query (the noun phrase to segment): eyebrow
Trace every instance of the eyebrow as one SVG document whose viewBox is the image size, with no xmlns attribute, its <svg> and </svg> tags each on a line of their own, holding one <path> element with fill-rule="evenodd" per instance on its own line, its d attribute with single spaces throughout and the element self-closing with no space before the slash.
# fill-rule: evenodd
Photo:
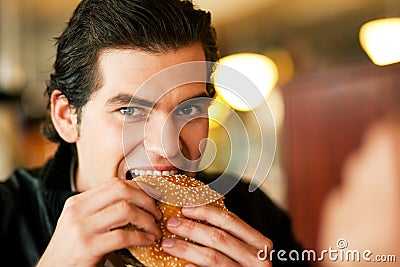
<svg viewBox="0 0 400 267">
<path fill-rule="evenodd" d="M 136 104 L 147 107 L 153 107 L 156 103 L 137 97 L 128 94 L 121 93 L 107 100 L 106 105 L 123 105 Z M 200 98 L 202 97 L 211 98 L 209 94 L 206 92 L 202 92 L 198 94 L 193 96 L 188 99 L 183 100 L 178 104 L 180 104 L 191 99 Z"/>
<path fill-rule="evenodd" d="M 152 102 L 138 97 L 135 97 L 129 94 L 119 94 L 107 100 L 106 105 L 122 105 L 137 104 L 148 107 L 153 107 L 155 103 Z"/>
<path fill-rule="evenodd" d="M 210 98 L 211 100 L 210 94 L 209 96 L 208 92 L 202 92 L 189 98 L 181 101 L 178 105 L 183 103 L 189 100 L 192 100 L 198 98 Z"/>
</svg>

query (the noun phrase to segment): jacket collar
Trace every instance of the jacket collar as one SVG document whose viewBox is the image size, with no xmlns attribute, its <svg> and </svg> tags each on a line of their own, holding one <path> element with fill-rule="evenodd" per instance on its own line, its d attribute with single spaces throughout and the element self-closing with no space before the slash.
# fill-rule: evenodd
<svg viewBox="0 0 400 267">
<path fill-rule="evenodd" d="M 76 159 L 76 149 L 75 144 L 72 144 L 61 142 L 53 158 L 47 163 L 42 172 L 43 190 L 51 216 L 55 225 L 59 217 L 60 216 L 66 200 L 77 192 L 71 192 L 70 181 L 70 171 L 71 165 Z"/>
</svg>

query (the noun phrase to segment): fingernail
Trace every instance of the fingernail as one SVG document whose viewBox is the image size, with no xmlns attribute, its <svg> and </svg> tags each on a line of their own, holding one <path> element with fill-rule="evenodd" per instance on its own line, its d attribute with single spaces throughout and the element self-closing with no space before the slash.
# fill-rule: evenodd
<svg viewBox="0 0 400 267">
<path fill-rule="evenodd" d="M 186 213 L 189 213 L 193 211 L 195 207 L 193 206 L 186 206 L 182 208 L 182 211 Z"/>
<path fill-rule="evenodd" d="M 144 182 L 139 181 L 135 182 L 139 185 L 139 187 L 152 197 L 159 200 L 163 195 L 163 193 L 157 189 L 150 185 Z"/>
<path fill-rule="evenodd" d="M 175 240 L 170 238 L 166 239 L 164 239 L 162 243 L 162 247 L 169 248 L 173 247 L 175 244 Z"/>
<path fill-rule="evenodd" d="M 169 219 L 167 224 L 169 224 L 167 225 L 173 227 L 177 227 L 181 224 L 181 220 L 177 218 L 173 218 L 175 217 Z"/>
</svg>

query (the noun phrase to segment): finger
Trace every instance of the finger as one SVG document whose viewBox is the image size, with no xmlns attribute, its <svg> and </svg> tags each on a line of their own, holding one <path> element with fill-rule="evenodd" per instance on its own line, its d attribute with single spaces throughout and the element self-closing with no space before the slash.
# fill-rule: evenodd
<svg viewBox="0 0 400 267">
<path fill-rule="evenodd" d="M 189 207 L 184 207 L 182 210 L 183 215 L 189 218 L 195 219 L 208 222 L 210 224 L 222 229 L 246 243 L 254 246 L 258 248 L 262 248 L 266 245 L 271 249 L 273 245 L 271 241 L 256 230 L 246 223 L 233 213 L 227 210 L 222 209 L 211 205 L 203 205 L 205 206 Z"/>
<path fill-rule="evenodd" d="M 94 195 L 97 194 L 102 191 L 109 189 L 111 185 L 115 182 L 124 181 L 124 179 L 116 177 L 113 177 L 115 178 L 105 180 L 105 181 L 94 187 L 79 194 L 75 195 L 69 199 L 68 198 L 68 203 L 66 203 L 67 207 L 70 205 L 74 205 L 79 202 L 84 201 Z M 127 183 L 130 185 L 134 188 L 138 188 L 137 184 L 130 181 L 132 183 Z"/>
<path fill-rule="evenodd" d="M 93 240 L 93 251 L 102 255 L 108 254 L 109 252 L 133 246 L 147 246 L 151 245 L 156 241 L 156 237 L 152 234 L 136 230 L 128 229 L 115 229 L 115 230 L 107 232 L 103 234 L 98 236 L 97 238 Z"/>
<path fill-rule="evenodd" d="M 171 218 L 167 223 L 167 227 L 172 233 L 189 239 L 205 246 L 216 249 L 242 265 L 248 265 L 253 266 L 258 263 L 257 254 L 259 249 L 258 249 L 252 245 L 247 244 L 221 229 L 186 219 L 178 218 Z"/>
<path fill-rule="evenodd" d="M 226 266 L 240 266 L 238 263 L 214 249 L 213 248 L 203 247 L 182 240 L 176 239 L 165 239 L 162 243 L 162 247 L 164 251 L 172 255 L 189 261 L 199 266 L 208 266 L 206 267 L 219 266 L 223 267 Z"/>
<path fill-rule="evenodd" d="M 123 227 L 129 224 L 131 224 L 140 230 L 149 233 L 153 234 L 156 238 L 161 238 L 162 234 L 161 231 L 157 225 L 155 219 L 152 215 L 145 211 L 131 204 L 126 201 L 121 201 L 108 207 L 88 218 L 88 224 L 92 226 L 94 232 L 100 233 Z"/>
<path fill-rule="evenodd" d="M 110 205 L 122 200 L 126 200 L 135 205 L 151 213 L 156 219 L 160 219 L 162 216 L 161 212 L 157 208 L 154 199 L 140 189 L 136 183 L 132 181 L 128 181 L 118 178 L 114 178 L 92 189 L 72 197 L 67 200 L 65 207 L 67 209 L 74 207 L 75 211 L 78 215 L 88 215 L 93 214 L 101 210 Z M 85 203 L 85 205 L 81 205 L 81 203 Z"/>
</svg>

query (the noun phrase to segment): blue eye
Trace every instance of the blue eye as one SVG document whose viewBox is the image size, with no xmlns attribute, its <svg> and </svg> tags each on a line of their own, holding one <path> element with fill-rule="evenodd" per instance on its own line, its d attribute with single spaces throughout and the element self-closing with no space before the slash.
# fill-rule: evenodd
<svg viewBox="0 0 400 267">
<path fill-rule="evenodd" d="M 148 112 L 145 108 L 137 107 L 122 107 L 117 110 L 120 115 L 123 117 L 121 118 L 127 122 L 136 122 L 145 121 L 147 118 L 149 113 Z"/>
<path fill-rule="evenodd" d="M 187 116 L 196 115 L 202 112 L 200 108 L 195 106 L 188 106 L 181 108 L 178 112 L 179 115 L 183 115 Z"/>
<path fill-rule="evenodd" d="M 200 117 L 207 117 L 208 115 L 208 108 L 212 99 L 207 97 L 198 97 L 200 98 L 196 98 L 190 99 L 182 103 L 177 107 L 175 111 L 175 115 L 182 120 L 195 119 L 193 118 Z"/>
<path fill-rule="evenodd" d="M 132 116 L 134 115 L 138 112 L 137 108 L 133 107 L 124 107 L 119 110 L 120 111 L 122 115 L 127 116 Z"/>
</svg>

